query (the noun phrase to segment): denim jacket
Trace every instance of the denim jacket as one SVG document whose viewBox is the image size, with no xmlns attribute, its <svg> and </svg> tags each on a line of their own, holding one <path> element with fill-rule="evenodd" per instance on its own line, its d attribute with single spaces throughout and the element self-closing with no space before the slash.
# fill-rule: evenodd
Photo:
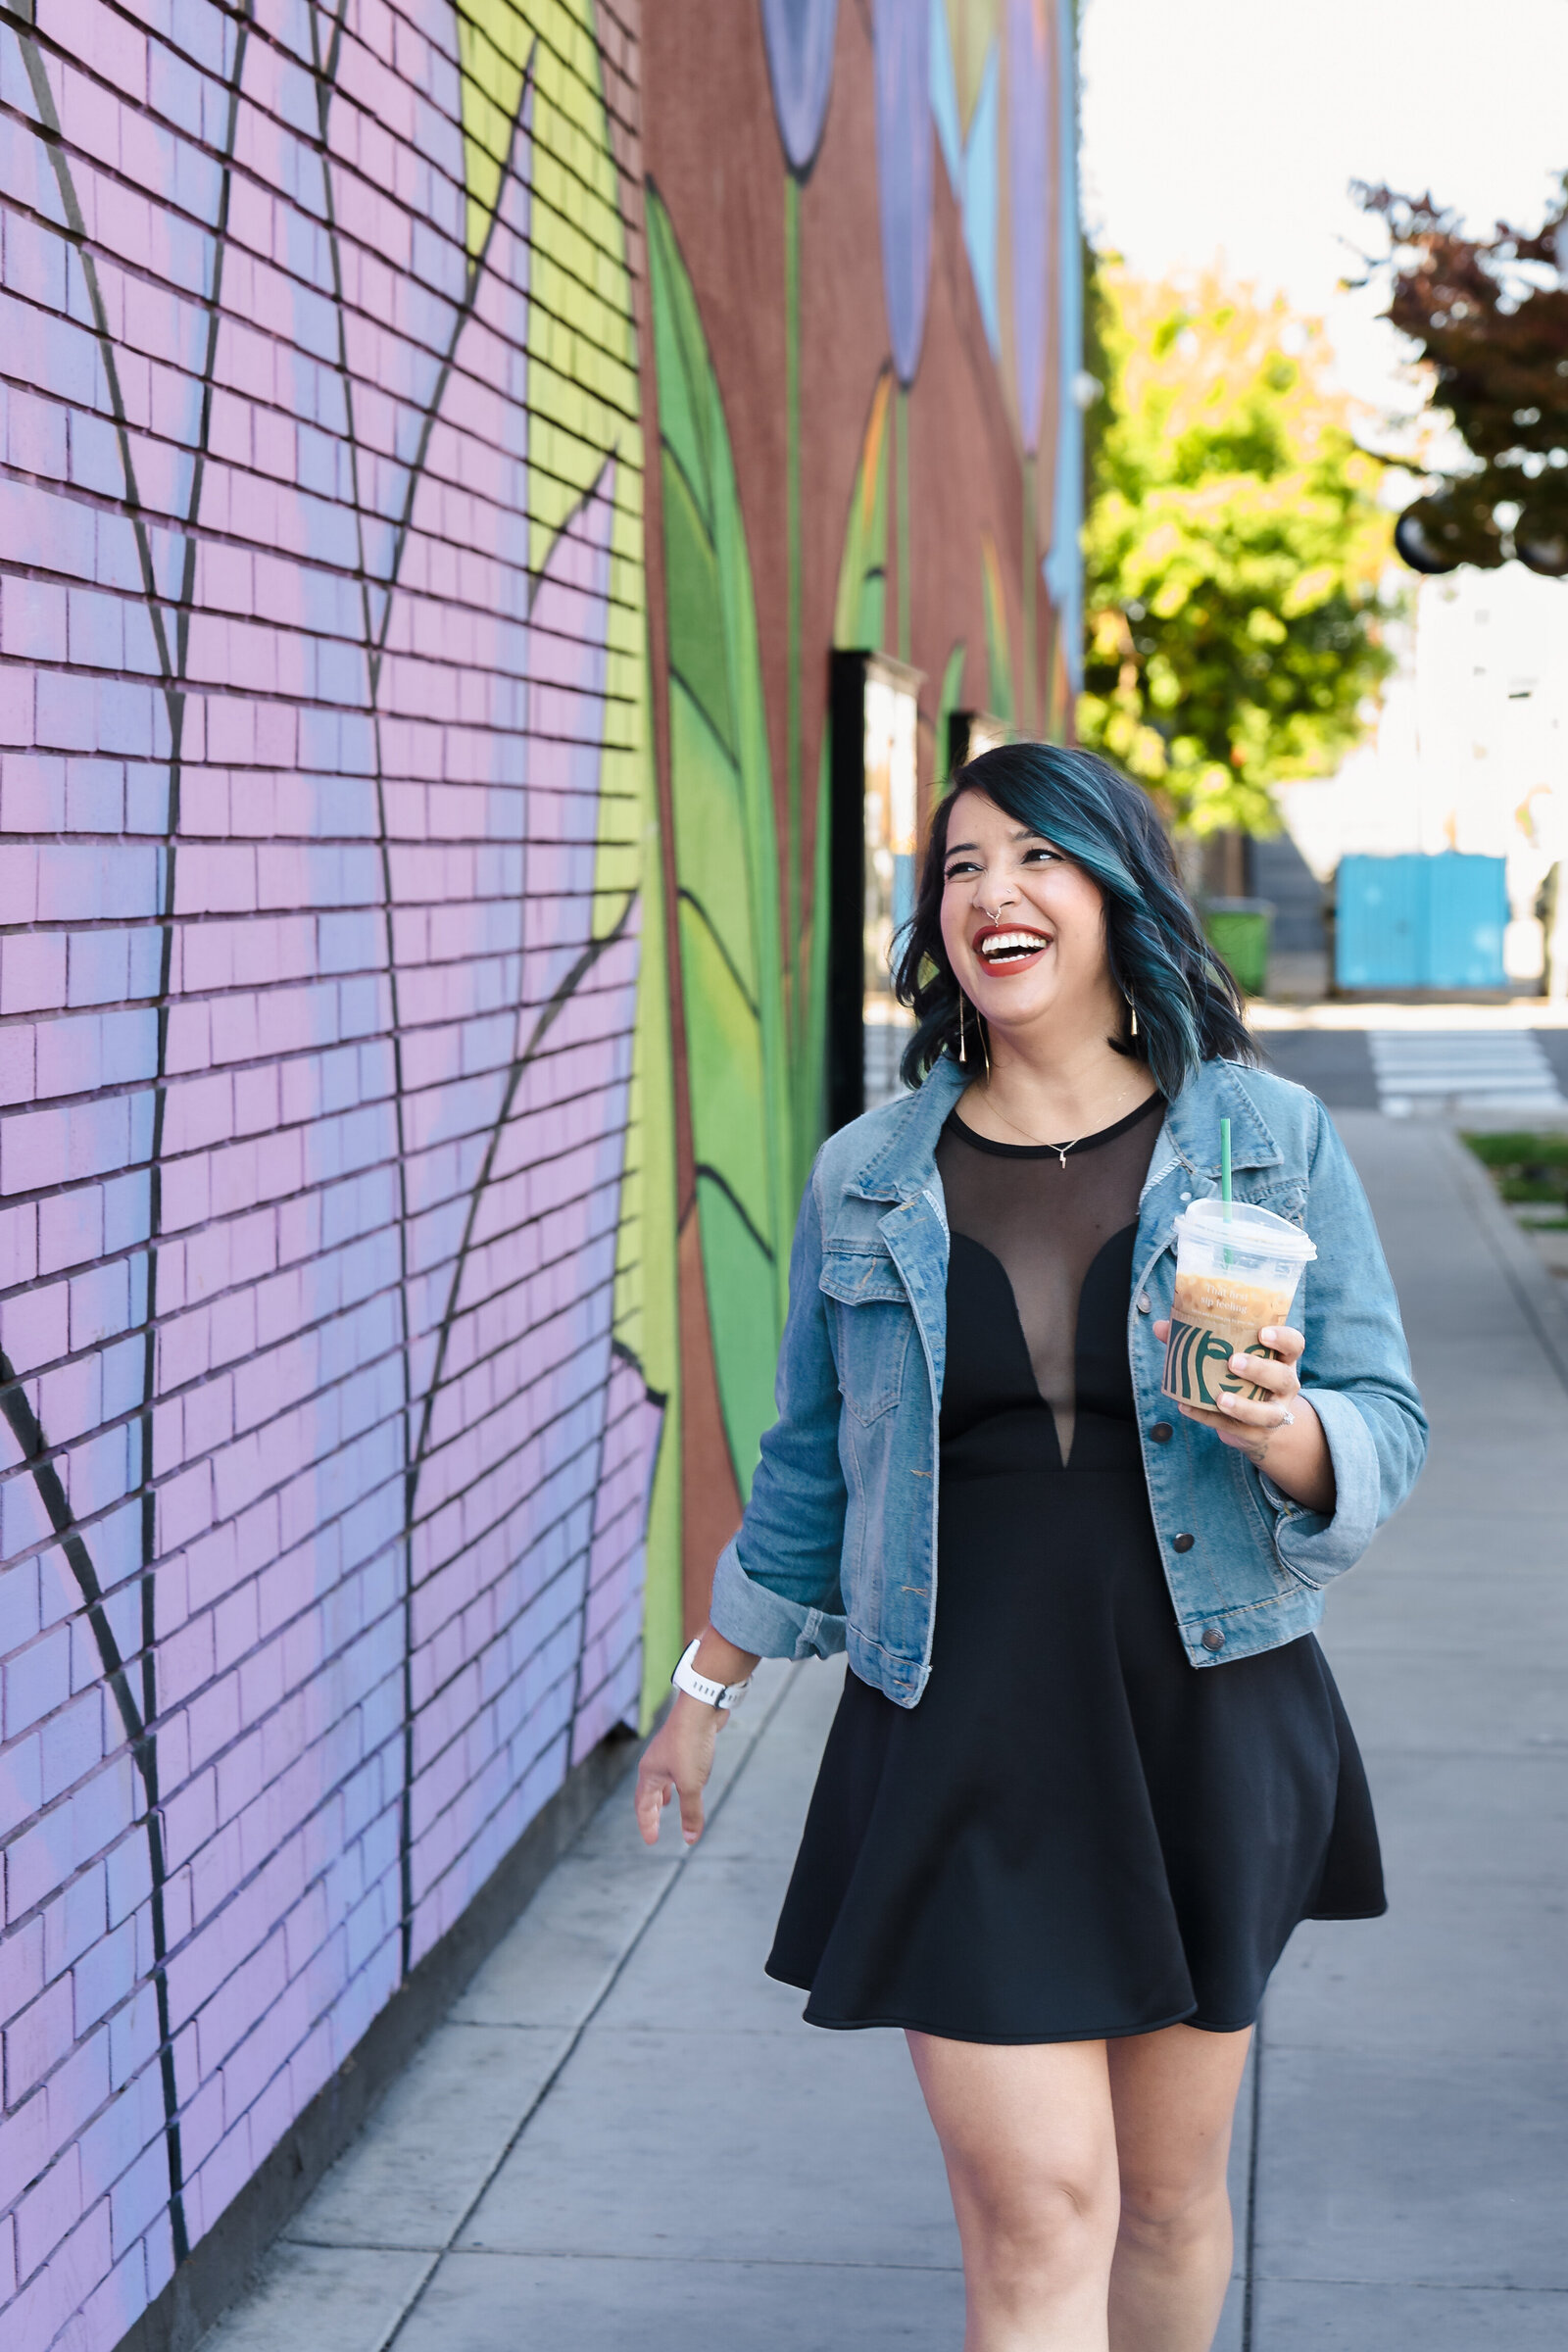
<svg viewBox="0 0 1568 2352">
<path fill-rule="evenodd" d="M 1412 1376 L 1394 1289 L 1362 1187 L 1321 1102 L 1278 1077 L 1218 1059 L 1202 1065 L 1166 1111 L 1141 1197 L 1127 1337 L 1152 1513 L 1179 1633 L 1192 1666 L 1203 1669 L 1294 1641 L 1319 1622 L 1325 1585 L 1357 1562 L 1378 1526 L 1408 1494 L 1424 1459 L 1428 1430 Z M 918 1090 L 873 1110 L 830 1138 L 818 1155 L 798 1221 L 776 1388 L 778 1421 L 765 1437 L 742 1525 L 715 1568 L 711 1621 L 736 1645 L 760 1654 L 801 1657 L 846 1649 L 854 1672 L 902 1706 L 915 1705 L 929 1677 L 936 1594 L 940 1404 L 945 1360 L 948 1226 L 934 1147 L 967 1077 L 945 1059 Z M 1163 1354 L 1152 1325 L 1172 1310 L 1175 1220 L 1189 1200 L 1217 1195 L 1219 1120 L 1231 1118 L 1234 1194 L 1302 1224 L 1317 1245 L 1291 1317 L 1304 1333 L 1303 1385 L 1327 1435 L 1337 1486 L 1333 1515 L 1312 1512 L 1284 1494 L 1245 1457 L 1160 1396 Z"/>
</svg>

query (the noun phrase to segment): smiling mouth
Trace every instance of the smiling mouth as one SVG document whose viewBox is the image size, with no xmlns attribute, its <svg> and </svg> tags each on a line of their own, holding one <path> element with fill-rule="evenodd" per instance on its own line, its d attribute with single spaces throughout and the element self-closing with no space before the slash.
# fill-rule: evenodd
<svg viewBox="0 0 1568 2352">
<path fill-rule="evenodd" d="M 1049 936 L 1029 929 L 1013 927 L 983 933 L 974 941 L 974 951 L 988 968 L 1004 968 L 1034 956 L 1053 943 Z"/>
</svg>

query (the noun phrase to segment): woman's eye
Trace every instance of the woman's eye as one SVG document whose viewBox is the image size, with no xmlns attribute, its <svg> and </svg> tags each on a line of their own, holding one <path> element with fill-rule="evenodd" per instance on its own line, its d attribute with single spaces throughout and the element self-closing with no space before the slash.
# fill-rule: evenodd
<svg viewBox="0 0 1568 2352">
<path fill-rule="evenodd" d="M 1022 862 L 1026 864 L 1034 862 L 1059 862 L 1059 854 L 1043 845 L 1026 850 Z"/>
<path fill-rule="evenodd" d="M 961 860 L 945 869 L 945 880 L 949 882 L 962 878 L 979 870 L 974 862 Z"/>
</svg>

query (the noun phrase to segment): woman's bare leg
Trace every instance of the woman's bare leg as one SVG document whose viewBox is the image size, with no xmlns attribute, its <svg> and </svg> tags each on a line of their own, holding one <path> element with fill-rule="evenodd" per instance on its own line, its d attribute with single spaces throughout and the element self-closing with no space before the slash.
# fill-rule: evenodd
<svg viewBox="0 0 1568 2352">
<path fill-rule="evenodd" d="M 1155 2033 L 1119 2039 L 1106 2045 L 1120 2175 L 1121 2218 L 1110 2281 L 1109 2342 L 1113 2352 L 1209 2352 L 1232 2268 L 1233 2228 L 1225 2179 L 1234 2109 L 1251 2033 L 1212 2034 L 1178 2025 Z"/>
<path fill-rule="evenodd" d="M 943 2150 L 962 2247 L 967 2316 L 964 2352 L 1107 2352 L 1107 2284 L 1118 2221 L 1116 2151 L 1105 2045 L 1100 2042 L 1004 2046 L 956 2042 L 913 2032 L 907 2036 L 918 2079 Z"/>
</svg>

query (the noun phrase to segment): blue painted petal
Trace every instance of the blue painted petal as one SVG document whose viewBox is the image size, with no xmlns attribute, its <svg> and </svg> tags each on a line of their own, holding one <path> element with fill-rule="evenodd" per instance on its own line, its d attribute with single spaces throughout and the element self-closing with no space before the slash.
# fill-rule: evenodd
<svg viewBox="0 0 1568 2352">
<path fill-rule="evenodd" d="M 930 0 L 931 47 L 931 108 L 955 198 L 962 204 L 963 144 L 959 119 L 955 61 L 945 0 Z"/>
<path fill-rule="evenodd" d="M 1008 189 L 1011 240 L 1014 382 L 1024 448 L 1031 456 L 1039 447 L 1044 381 L 1051 200 L 1050 176 L 1052 137 L 1050 0 L 1007 0 Z"/>
<path fill-rule="evenodd" d="M 994 357 L 1001 349 L 998 269 L 1000 77 L 1000 46 L 993 45 L 988 57 L 963 156 L 961 200 L 964 238 L 986 332 Z"/>
<path fill-rule="evenodd" d="M 919 362 L 928 295 L 933 185 L 933 137 L 930 91 L 931 36 L 927 0 L 875 0 L 873 24 L 875 62 L 876 132 L 884 290 L 896 371 L 901 385 L 911 384 Z"/>
<path fill-rule="evenodd" d="M 831 88 L 839 0 L 760 0 L 763 29 L 776 120 L 790 170 L 804 175 L 813 161 L 822 132 Z"/>
</svg>

